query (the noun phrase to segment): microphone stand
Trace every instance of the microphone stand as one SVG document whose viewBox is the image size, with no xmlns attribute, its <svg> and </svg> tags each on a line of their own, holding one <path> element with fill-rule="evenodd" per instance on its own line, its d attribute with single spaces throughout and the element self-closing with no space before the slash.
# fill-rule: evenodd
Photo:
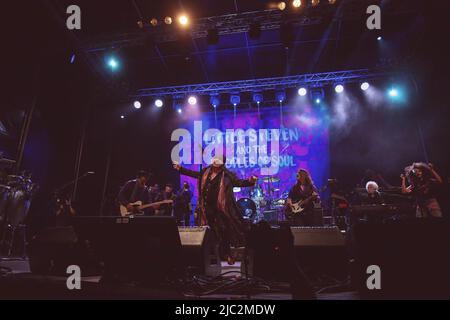
<svg viewBox="0 0 450 320">
<path fill-rule="evenodd" d="M 54 190 L 53 194 L 56 196 L 57 195 L 61 194 L 64 190 L 73 185 L 79 181 L 94 173 L 90 172 L 86 172 L 81 176 L 66 183 L 60 187 Z M 72 200 L 74 199 L 69 199 Z"/>
</svg>

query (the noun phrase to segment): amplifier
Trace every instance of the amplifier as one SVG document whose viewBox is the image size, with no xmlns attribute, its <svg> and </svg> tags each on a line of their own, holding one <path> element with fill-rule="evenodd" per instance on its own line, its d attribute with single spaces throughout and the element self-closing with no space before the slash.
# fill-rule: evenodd
<svg viewBox="0 0 450 320">
<path fill-rule="evenodd" d="M 332 246 L 345 246 L 345 239 L 337 226 L 332 227 L 291 227 L 291 230 L 294 236 L 294 247 L 307 247 L 320 246 L 325 247 Z"/>
<path fill-rule="evenodd" d="M 218 244 L 214 235 L 206 225 L 201 227 L 178 227 L 178 229 L 182 246 L 182 258 L 185 265 L 196 274 L 202 274 L 213 277 L 216 277 L 220 275 L 222 270 Z"/>
</svg>

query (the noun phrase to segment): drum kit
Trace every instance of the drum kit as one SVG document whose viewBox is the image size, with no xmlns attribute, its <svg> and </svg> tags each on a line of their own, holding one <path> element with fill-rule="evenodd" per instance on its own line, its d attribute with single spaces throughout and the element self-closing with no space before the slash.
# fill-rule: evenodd
<svg viewBox="0 0 450 320">
<path fill-rule="evenodd" d="M 0 158 L 0 249 L 0 253 L 10 256 L 12 254 L 15 241 L 15 234 L 23 225 L 29 211 L 33 194 L 36 189 L 36 185 L 32 181 L 31 174 L 24 172 L 19 175 L 8 175 L 6 169 L 15 164 L 15 161 L 7 159 Z"/>
<path fill-rule="evenodd" d="M 255 185 L 246 192 L 238 188 L 234 188 L 238 207 L 241 212 L 244 219 L 253 223 L 257 223 L 262 220 L 273 220 L 275 215 L 277 221 L 284 219 L 284 211 L 285 205 L 288 195 L 287 193 L 280 193 L 280 178 L 276 176 L 268 176 L 259 179 Z"/>
</svg>

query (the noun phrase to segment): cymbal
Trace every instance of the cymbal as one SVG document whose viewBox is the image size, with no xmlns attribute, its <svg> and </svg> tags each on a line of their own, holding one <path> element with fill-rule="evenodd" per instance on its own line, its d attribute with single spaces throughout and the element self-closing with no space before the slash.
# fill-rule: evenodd
<svg viewBox="0 0 450 320">
<path fill-rule="evenodd" d="M 270 177 L 265 177 L 261 180 L 263 180 L 263 182 L 268 183 L 275 183 L 280 181 L 280 178 L 276 176 L 268 176 Z"/>
</svg>

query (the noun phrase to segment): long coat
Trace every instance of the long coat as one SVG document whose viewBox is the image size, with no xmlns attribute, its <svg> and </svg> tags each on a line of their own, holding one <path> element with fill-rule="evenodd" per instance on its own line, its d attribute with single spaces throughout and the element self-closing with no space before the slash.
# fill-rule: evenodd
<svg viewBox="0 0 450 320">
<path fill-rule="evenodd" d="M 219 192 L 217 203 L 217 209 L 219 213 L 224 215 L 227 222 L 227 230 L 231 245 L 236 247 L 245 244 L 245 227 L 242 215 L 239 211 L 234 196 L 233 187 L 249 187 L 255 185 L 251 181 L 240 179 L 233 173 L 225 168 L 223 168 L 222 175 L 220 183 Z M 211 166 L 203 168 L 200 172 L 190 170 L 182 167 L 179 173 L 198 179 L 198 186 L 199 194 L 196 213 L 197 212 L 198 216 L 197 218 L 199 225 L 209 225 L 206 216 L 204 200 L 202 196 L 202 191 L 205 185 Z M 217 237 L 221 238 L 220 233 Z M 213 225 L 211 228 L 216 229 Z"/>
</svg>

